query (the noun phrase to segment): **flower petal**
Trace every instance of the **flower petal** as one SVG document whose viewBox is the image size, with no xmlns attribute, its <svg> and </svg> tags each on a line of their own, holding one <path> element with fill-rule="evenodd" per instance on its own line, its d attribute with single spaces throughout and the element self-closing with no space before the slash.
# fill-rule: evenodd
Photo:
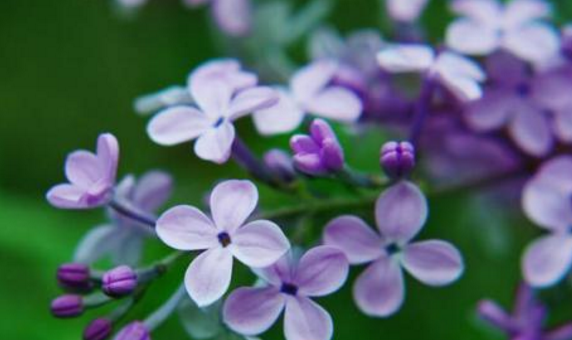
<svg viewBox="0 0 572 340">
<path fill-rule="evenodd" d="M 269 267 L 262 268 L 258 269 L 254 269 L 255 273 L 262 279 L 267 282 L 275 286 L 280 286 L 284 282 L 292 282 L 294 275 L 294 264 L 295 260 L 291 250 L 281 258 Z"/>
<path fill-rule="evenodd" d="M 208 129 L 197 139 L 194 148 L 195 152 L 199 158 L 219 164 L 225 163 L 230 158 L 232 147 L 235 137 L 235 128 L 230 122 L 224 121 L 220 126 Z"/>
<path fill-rule="evenodd" d="M 355 283 L 353 291 L 354 298 L 361 311 L 370 316 L 386 317 L 397 312 L 403 303 L 405 294 L 404 289 L 403 274 L 398 262 L 389 257 L 384 257 L 371 264 L 358 278 Z"/>
<path fill-rule="evenodd" d="M 87 189 L 93 184 L 97 182 L 104 174 L 102 165 L 98 157 L 91 152 L 80 150 L 72 153 L 67 157 L 65 165 L 65 171 L 67 179 L 73 184 L 79 187 Z"/>
<path fill-rule="evenodd" d="M 473 55 L 488 55 L 498 48 L 500 42 L 497 34 L 494 28 L 479 22 L 469 19 L 458 19 L 448 26 L 446 37 L 446 45 L 457 52 Z"/>
<path fill-rule="evenodd" d="M 114 135 L 108 133 L 104 133 L 99 136 L 97 142 L 97 156 L 100 160 L 105 174 L 105 178 L 109 183 L 114 184 L 118 165 L 119 155 L 119 145 L 117 140 Z"/>
<path fill-rule="evenodd" d="M 355 216 L 346 215 L 337 218 L 328 223 L 325 229 L 323 238 L 326 245 L 333 246 L 343 251 L 351 264 L 360 264 L 370 262 L 378 258 L 384 254 L 382 250 L 382 240 L 363 220 Z"/>
<path fill-rule="evenodd" d="M 468 104 L 465 111 L 465 118 L 470 127 L 476 130 L 485 132 L 501 128 L 506 124 L 512 112 L 514 105 L 514 101 L 511 94 L 507 91 L 503 90 L 492 90 L 492 89 L 485 92 L 482 98 Z"/>
<path fill-rule="evenodd" d="M 265 332 L 275 323 L 285 307 L 285 296 L 279 292 L 277 288 L 271 286 L 262 288 L 239 288 L 231 293 L 225 302 L 223 309 L 223 318 L 225 323 L 235 332 L 245 335 L 256 335 Z"/>
<path fill-rule="evenodd" d="M 117 246 L 117 237 L 120 230 L 112 225 L 103 225 L 92 229 L 85 234 L 76 248 L 74 255 L 74 262 L 82 263 L 88 265 L 97 261 L 101 258 L 111 253 Z"/>
<path fill-rule="evenodd" d="M 427 285 L 436 286 L 440 286 L 449 284 L 457 280 L 461 275 L 464 269 L 463 260 L 458 250 L 452 245 L 446 242 L 437 240 L 432 240 L 415 243 L 407 246 L 404 251 L 402 263 L 403 267 L 413 276 Z"/>
<path fill-rule="evenodd" d="M 457 0 L 452 3 L 452 8 L 454 12 L 470 18 L 476 21 L 486 24 L 492 24 L 497 22 L 501 18 L 502 12 L 502 6 L 495 0 Z"/>
<path fill-rule="evenodd" d="M 398 21 L 405 22 L 410 22 L 414 21 L 418 18 L 428 2 L 428 0 L 387 0 L 387 10 L 391 18 Z"/>
<path fill-rule="evenodd" d="M 216 74 L 209 77 L 198 77 L 191 80 L 191 91 L 193 98 L 199 107 L 206 115 L 210 120 L 215 121 L 227 112 L 233 94 L 235 90 L 230 82 L 228 82 L 224 74 Z"/>
<path fill-rule="evenodd" d="M 522 262 L 524 277 L 527 282 L 532 286 L 537 288 L 548 287 L 558 283 L 570 270 L 572 266 L 572 236 L 561 233 L 546 236 L 536 240 L 526 249 Z"/>
<path fill-rule="evenodd" d="M 219 59 L 207 62 L 203 64 L 196 69 L 189 75 L 187 83 L 191 94 L 196 93 L 200 93 L 202 85 L 210 79 L 222 79 L 225 83 L 229 84 L 233 91 L 239 91 L 256 85 L 258 81 L 257 76 L 253 73 L 242 71 L 241 66 L 239 61 L 234 59 Z"/>
<path fill-rule="evenodd" d="M 329 87 L 313 97 L 307 99 L 304 103 L 305 108 L 307 111 L 323 117 L 341 121 L 349 122 L 357 120 L 362 112 L 362 103 L 359 97 L 351 91 L 342 87 Z"/>
<path fill-rule="evenodd" d="M 232 233 L 244 223 L 254 210 L 258 202 L 258 191 L 255 185 L 251 182 L 247 180 L 228 180 L 219 184 L 214 188 L 210 197 L 210 205 L 212 214 L 215 224 L 219 230 L 223 230 Z"/>
<path fill-rule="evenodd" d="M 238 93 L 231 101 L 228 113 L 229 118 L 233 120 L 237 119 L 247 114 L 252 113 L 257 110 L 260 110 L 274 106 L 279 100 L 278 94 L 273 88 L 260 86 L 259 87 L 255 87 L 244 90 Z"/>
<path fill-rule="evenodd" d="M 568 144 L 572 144 L 572 104 L 571 104 L 561 111 L 555 112 L 554 121 L 554 127 L 555 133 L 561 141 Z"/>
<path fill-rule="evenodd" d="M 558 32 L 547 24 L 535 22 L 509 31 L 504 37 L 503 46 L 509 51 L 521 58 L 534 63 L 540 63 L 546 61 L 557 54 L 560 46 Z"/>
<path fill-rule="evenodd" d="M 290 247 L 290 243 L 282 231 L 277 225 L 269 221 L 261 220 L 252 222 L 236 230 L 232 237 L 232 243 L 230 249 L 234 256 L 240 261 L 250 267 L 259 268 L 270 266 L 281 258 L 287 252 Z"/>
<path fill-rule="evenodd" d="M 214 17 L 219 27 L 226 33 L 232 36 L 243 36 L 248 34 L 251 28 L 252 16 L 251 12 L 252 12 L 250 0 L 218 0 L 216 1 L 212 1 L 212 8 Z"/>
<path fill-rule="evenodd" d="M 520 105 L 514 109 L 515 113 L 509 123 L 509 133 L 516 144 L 525 152 L 534 156 L 541 157 L 547 154 L 553 148 L 554 138 L 548 118 L 542 111 L 528 105 Z"/>
<path fill-rule="evenodd" d="M 406 242 L 413 238 L 420 230 L 423 226 L 427 218 L 428 212 L 426 198 L 416 185 L 412 183 L 404 181 L 396 184 L 383 192 L 378 199 L 376 203 L 375 213 L 377 225 L 383 237 L 389 241 Z"/>
<path fill-rule="evenodd" d="M 138 180 L 133 193 L 133 203 L 142 210 L 149 212 L 153 212 L 166 202 L 166 200 L 171 196 L 172 190 L 172 178 L 168 173 L 161 171 L 150 171 L 146 173 Z"/>
<path fill-rule="evenodd" d="M 76 186 L 69 184 L 60 184 L 50 189 L 46 196 L 49 203 L 55 207 L 63 209 L 85 209 L 93 206 L 87 204 L 84 199 L 85 189 L 79 188 Z"/>
<path fill-rule="evenodd" d="M 185 274 L 185 282 L 186 288 L 190 296 L 199 307 L 205 307 L 219 300 L 226 292 L 229 288 L 232 274 L 233 260 L 232 254 L 226 248 L 214 248 L 205 251 L 194 259 Z"/>
<path fill-rule="evenodd" d="M 167 146 L 174 145 L 195 139 L 205 132 L 212 124 L 212 123 L 204 113 L 194 108 L 186 106 L 178 106 L 163 110 L 152 118 L 147 127 L 147 132 L 149 136 L 155 143 Z"/>
<path fill-rule="evenodd" d="M 506 5 L 504 19 L 504 24 L 508 27 L 516 27 L 531 21 L 548 17 L 551 13 L 550 5 L 544 1 L 532 0 L 519 0 L 517 1 L 512 1 Z"/>
<path fill-rule="evenodd" d="M 299 296 L 300 297 L 290 297 L 287 299 L 284 323 L 284 331 L 286 340 L 330 340 L 333 334 L 333 323 L 330 315 L 324 309 L 308 298 Z"/>
<path fill-rule="evenodd" d="M 429 47 L 425 45 L 409 44 L 405 44 L 401 45 L 395 45 L 384 49 L 378 53 L 377 58 L 379 65 L 384 69 L 390 72 L 398 73 L 403 72 L 421 72 L 426 70 L 433 64 L 435 56 L 434 51 Z"/>
<path fill-rule="evenodd" d="M 292 92 L 294 98 L 299 101 L 304 101 L 308 98 L 312 97 L 325 88 L 332 79 L 333 78 L 337 68 L 336 62 L 329 60 L 319 60 L 321 61 L 316 61 L 304 67 L 296 72 L 291 78 L 290 85 Z"/>
<path fill-rule="evenodd" d="M 167 211 L 157 220 L 156 227 L 156 231 L 159 238 L 166 244 L 174 249 L 185 250 L 200 250 L 218 246 L 217 231 L 210 219 L 195 207 L 181 205 L 172 208 Z"/>
<path fill-rule="evenodd" d="M 305 114 L 288 92 L 283 89 L 278 90 L 279 99 L 278 103 L 275 105 L 265 109 L 257 110 L 253 115 L 255 125 L 259 133 L 263 135 L 272 135 L 290 132 L 296 129 L 302 122 Z"/>
<path fill-rule="evenodd" d="M 300 293 L 305 296 L 325 296 L 339 289 L 346 281 L 349 269 L 348 261 L 343 252 L 334 247 L 328 246 L 319 246 L 311 249 L 303 255 L 299 262 L 297 271 L 294 280 L 299 289 Z"/>
</svg>

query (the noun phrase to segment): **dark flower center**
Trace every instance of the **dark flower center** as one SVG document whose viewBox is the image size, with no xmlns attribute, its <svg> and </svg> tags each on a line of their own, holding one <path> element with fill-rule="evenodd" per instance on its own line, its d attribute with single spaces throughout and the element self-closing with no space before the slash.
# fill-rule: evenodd
<svg viewBox="0 0 572 340">
<path fill-rule="evenodd" d="M 531 88 L 529 84 L 525 83 L 521 83 L 516 86 L 516 91 L 519 96 L 525 97 L 529 96 L 531 92 Z"/>
<path fill-rule="evenodd" d="M 224 122 L 224 118 L 222 117 L 220 117 L 214 124 L 213 126 L 216 128 L 220 127 L 223 123 Z"/>
<path fill-rule="evenodd" d="M 226 247 L 231 244 L 231 239 L 229 234 L 225 232 L 220 232 L 222 233 L 218 234 L 218 240 L 220 244 L 224 247 Z"/>
<path fill-rule="evenodd" d="M 393 255 L 393 254 L 397 253 L 401 250 L 399 246 L 393 242 L 385 247 L 385 249 L 389 256 Z"/>
<path fill-rule="evenodd" d="M 288 283 L 283 283 L 280 289 L 281 292 L 285 294 L 294 296 L 297 294 L 298 288 L 296 285 Z"/>
</svg>

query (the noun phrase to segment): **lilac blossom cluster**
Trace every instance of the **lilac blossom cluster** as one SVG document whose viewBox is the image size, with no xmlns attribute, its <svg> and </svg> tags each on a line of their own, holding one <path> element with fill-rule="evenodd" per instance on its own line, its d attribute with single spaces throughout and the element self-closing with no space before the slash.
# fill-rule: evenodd
<svg viewBox="0 0 572 340">
<path fill-rule="evenodd" d="M 316 0 L 297 11 L 281 2 L 270 4 L 245 0 L 186 0 L 187 6 L 210 5 L 217 25 L 238 48 L 232 57 L 207 61 L 191 71 L 185 86 L 173 86 L 137 99 L 134 108 L 149 119 L 146 132 L 152 141 L 165 147 L 192 142 L 194 154 L 200 159 L 222 165 L 232 160 L 244 168 L 247 179 L 223 180 L 214 185 L 205 208 L 180 204 L 161 211 L 174 189 L 171 175 L 155 169 L 139 177 L 128 175 L 118 182 L 119 142 L 111 133 L 99 135 L 96 153 L 82 150 L 71 153 L 64 164 L 67 183 L 54 186 L 46 196 L 52 206 L 63 209 L 105 209 L 108 222 L 91 230 L 78 245 L 72 262 L 58 268 L 57 280 L 66 293 L 52 301 L 51 310 L 56 317 L 73 317 L 113 302 L 119 306 L 109 314 L 97 317 L 85 329 L 85 340 L 103 340 L 114 335 L 117 340 L 150 340 L 150 333 L 177 311 L 187 332 L 196 339 L 255 339 L 282 319 L 286 340 L 330 340 L 334 334 L 334 317 L 316 301 L 351 283 L 354 303 L 366 316 L 387 318 L 398 312 L 406 299 L 405 273 L 428 286 L 440 287 L 455 283 L 466 270 L 461 252 L 450 242 L 436 239 L 417 241 L 429 217 L 429 199 L 444 193 L 500 193 L 520 196 L 523 215 L 547 233 L 525 248 L 522 258 L 522 280 L 513 316 L 488 299 L 478 304 L 478 314 L 515 340 L 572 340 L 572 324 L 545 331 L 546 306 L 534 298 L 534 290 L 550 288 L 564 281 L 572 266 L 572 102 L 572 35 L 567 27 L 560 34 L 551 21 L 552 8 L 542 0 L 513 0 L 506 4 L 491 0 L 454 0 L 449 8 L 456 17 L 448 26 L 442 44 L 434 46 L 424 41 L 421 17 L 428 0 L 387 0 L 383 9 L 396 29 L 387 41 L 375 30 L 357 30 L 344 38 L 322 21 L 331 6 L 327 0 Z M 192 258 L 181 284 L 168 300 L 145 319 L 123 322 L 134 306 L 142 301 L 148 285 L 171 272 L 175 263 Z M 234 122 L 250 117 L 259 136 L 290 135 L 290 152 L 271 147 L 261 158 L 244 142 Z M 348 154 L 359 149 L 359 137 L 372 132 L 384 137 L 375 156 L 381 171 L 365 172 L 350 165 Z M 267 210 L 257 188 L 262 186 L 294 197 L 301 204 L 274 210 Z M 140 263 L 145 243 L 160 241 L 174 253 L 149 265 Z M 299 66 L 286 52 L 293 42 L 304 39 L 308 42 L 308 62 Z M 253 278 L 252 287 L 237 287 L 231 278 L 237 266 Z M 341 194 L 312 187 L 317 180 L 353 190 Z M 319 214 L 332 217 L 326 226 L 304 223 Z M 349 282 L 350 266 L 365 266 L 355 281 Z M 138 7 L 143 1 L 117 0 L 124 7 Z M 113 267 L 102 271 L 99 266 L 103 258 L 111 259 Z"/>
</svg>

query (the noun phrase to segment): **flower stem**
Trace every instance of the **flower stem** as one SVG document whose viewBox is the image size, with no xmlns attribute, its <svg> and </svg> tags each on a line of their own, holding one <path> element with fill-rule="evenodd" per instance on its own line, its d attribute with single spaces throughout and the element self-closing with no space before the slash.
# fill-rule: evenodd
<svg viewBox="0 0 572 340">
<path fill-rule="evenodd" d="M 416 105 L 416 114 L 415 119 L 412 125 L 409 141 L 416 147 L 417 147 L 425 122 L 429 114 L 430 106 L 432 101 L 435 84 L 433 80 L 428 75 L 423 82 L 421 92 Z"/>
<path fill-rule="evenodd" d="M 185 296 L 186 292 L 184 284 L 182 284 L 168 300 L 158 309 L 147 318 L 144 322 L 148 329 L 152 330 L 160 325 L 172 314 L 179 304 L 182 298 Z"/>
<path fill-rule="evenodd" d="M 147 216 L 138 211 L 132 207 L 117 200 L 113 199 L 108 206 L 116 212 L 121 215 L 127 218 L 140 223 L 146 226 L 153 228 L 155 227 L 156 222 L 154 218 Z"/>
<path fill-rule="evenodd" d="M 351 185 L 368 188 L 381 188 L 387 185 L 388 181 L 384 178 L 375 176 L 368 174 L 357 172 L 349 167 L 347 166 L 336 174 L 337 178 Z"/>
</svg>

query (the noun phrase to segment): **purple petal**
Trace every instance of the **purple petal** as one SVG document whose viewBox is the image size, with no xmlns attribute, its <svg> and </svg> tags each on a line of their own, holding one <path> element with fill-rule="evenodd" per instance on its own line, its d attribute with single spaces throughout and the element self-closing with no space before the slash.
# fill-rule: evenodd
<svg viewBox="0 0 572 340">
<path fill-rule="evenodd" d="M 246 220 L 254 210 L 258 202 L 258 191 L 255 185 L 251 182 L 247 180 L 228 180 L 217 185 L 214 189 L 210 197 L 210 204 L 211 210 L 215 224 L 219 230 L 224 230 L 232 234 L 238 228 L 243 225 Z"/>
<path fill-rule="evenodd" d="M 197 208 L 189 206 L 177 206 L 170 209 L 166 212 L 157 220 L 156 229 L 157 234 L 164 243 L 173 248 L 180 250 L 196 250 L 207 249 L 218 245 L 217 235 L 217 231 L 212 221 Z"/>
<path fill-rule="evenodd" d="M 531 155 L 540 157 L 546 155 L 553 147 L 554 140 L 549 120 L 544 113 L 529 105 L 519 105 L 517 114 L 513 115 L 512 119 L 509 124 L 509 132 L 514 141 L 522 150 Z"/>
<path fill-rule="evenodd" d="M 133 203 L 142 210 L 149 212 L 153 212 L 166 202 L 167 199 L 171 196 L 173 183 L 172 178 L 168 173 L 160 171 L 149 171 L 142 176 L 138 181 L 133 194 Z"/>
<path fill-rule="evenodd" d="M 206 130 L 197 140 L 194 147 L 195 152 L 199 158 L 219 164 L 225 163 L 230 158 L 232 147 L 235 137 L 235 128 L 230 122 L 224 121 L 219 126 Z"/>
<path fill-rule="evenodd" d="M 174 145 L 195 139 L 207 131 L 212 124 L 211 120 L 202 112 L 194 108 L 186 106 L 179 106 L 166 109 L 160 112 L 152 118 L 147 127 L 147 132 L 150 138 L 157 144 L 169 146 Z"/>
<path fill-rule="evenodd" d="M 289 249 L 290 245 L 288 240 L 280 228 L 272 222 L 261 220 L 252 222 L 240 228 L 232 235 L 232 244 L 230 250 L 237 259 L 250 267 L 259 268 L 270 266 L 281 258 Z"/>
<path fill-rule="evenodd" d="M 338 289 L 343 285 L 347 278 L 349 267 L 347 259 L 343 253 L 335 247 L 327 246 L 319 246 L 311 249 L 303 255 L 299 262 L 297 271 L 294 280 L 298 287 L 301 294 L 307 296 L 322 296 L 330 294 Z"/>
<path fill-rule="evenodd" d="M 340 87 L 329 87 L 312 97 L 305 100 L 304 105 L 307 111 L 323 117 L 341 121 L 351 122 L 357 120 L 361 114 L 362 110 L 362 104 L 360 98 L 350 90 Z"/>
<path fill-rule="evenodd" d="M 446 39 L 447 46 L 456 51 L 463 53 L 474 55 L 486 55 L 491 53 L 498 48 L 500 42 L 495 28 L 473 20 L 467 19 L 459 19 L 454 22 L 447 28 Z"/>
<path fill-rule="evenodd" d="M 212 8 L 214 17 L 219 27 L 226 33 L 233 36 L 243 36 L 248 34 L 251 28 L 252 16 L 252 12 L 250 0 L 216 0 L 212 2 Z"/>
<path fill-rule="evenodd" d="M 477 309 L 480 316 L 482 318 L 491 324 L 501 329 L 506 331 L 513 330 L 514 323 L 511 317 L 507 314 L 505 310 L 496 303 L 492 301 L 488 300 L 484 300 L 479 302 Z"/>
<path fill-rule="evenodd" d="M 387 10 L 391 18 L 397 21 L 406 22 L 410 22 L 414 21 L 418 18 L 428 2 L 428 0 L 387 0 Z"/>
<path fill-rule="evenodd" d="M 427 218 L 428 212 L 426 198 L 416 185 L 412 183 L 404 181 L 396 184 L 383 192 L 378 199 L 376 203 L 375 213 L 377 225 L 383 237 L 389 241 L 406 242 L 413 238 L 420 230 L 423 226 Z"/>
<path fill-rule="evenodd" d="M 572 323 L 567 323 L 567 324 L 559 326 L 556 328 L 550 331 L 546 334 L 544 335 L 543 340 L 568 340 L 572 338 Z"/>
<path fill-rule="evenodd" d="M 330 315 L 324 309 L 308 298 L 307 297 L 290 297 L 287 299 L 284 323 L 284 331 L 286 340 L 330 340 L 333 334 L 333 323 Z"/>
<path fill-rule="evenodd" d="M 228 249 L 222 248 L 214 248 L 205 251 L 194 259 L 185 274 L 185 285 L 190 296 L 199 307 L 204 307 L 210 305 L 220 299 L 226 292 L 230 285 L 233 263 L 233 258 L 231 253 Z"/>
<path fill-rule="evenodd" d="M 525 280 L 532 286 L 537 288 L 548 287 L 557 283 L 569 272 L 572 265 L 572 236 L 560 233 L 542 237 L 533 242 L 526 250 L 522 262 Z"/>
<path fill-rule="evenodd" d="M 444 52 L 439 55 L 435 67 L 443 84 L 459 98 L 463 100 L 474 100 L 479 99 L 482 95 L 482 91 L 479 83 L 483 81 L 486 77 L 480 66 L 471 60 L 452 52 Z"/>
<path fill-rule="evenodd" d="M 544 181 L 550 182 L 563 191 L 568 192 L 572 192 L 572 156 L 566 156 L 559 156 L 552 159 L 544 163 L 538 172 L 537 177 Z"/>
<path fill-rule="evenodd" d="M 199 77 L 191 81 L 191 89 L 193 98 L 199 107 L 212 121 L 216 121 L 220 117 L 227 112 L 232 96 L 235 91 L 231 84 L 227 82 L 224 76 L 220 75 L 221 76 L 203 77 Z"/>
<path fill-rule="evenodd" d="M 188 84 L 191 94 L 196 93 L 200 93 L 202 87 L 206 81 L 214 79 L 223 79 L 224 82 L 230 85 L 233 91 L 239 91 L 256 85 L 258 80 L 255 74 L 248 72 L 242 71 L 240 63 L 236 60 L 232 59 L 219 59 L 213 61 L 207 62 L 203 64 L 191 73 L 188 79 Z"/>
<path fill-rule="evenodd" d="M 404 284 L 402 271 L 398 263 L 389 257 L 384 257 L 371 264 L 358 278 L 355 283 L 353 291 L 354 298 L 361 311 L 370 316 L 386 317 L 397 312 L 403 303 L 404 299 Z"/>
<path fill-rule="evenodd" d="M 528 24 L 517 29 L 510 30 L 504 37 L 503 45 L 506 49 L 519 57 L 531 62 L 538 63 L 545 61 L 554 56 L 558 53 L 559 45 L 559 39 L 557 31 L 546 24 L 537 22 Z"/>
<path fill-rule="evenodd" d="M 100 160 L 105 174 L 105 178 L 109 184 L 113 184 L 115 181 L 118 164 L 119 156 L 119 145 L 117 139 L 113 135 L 109 133 L 99 135 L 97 143 L 97 156 Z"/>
<path fill-rule="evenodd" d="M 411 44 L 404 44 L 386 48 L 377 54 L 377 60 L 380 66 L 387 71 L 395 73 L 406 72 L 421 72 L 430 68 L 434 61 L 435 57 L 434 51 L 429 47 L 425 45 Z"/>
<path fill-rule="evenodd" d="M 282 89 L 278 89 L 279 99 L 277 104 L 268 108 L 256 111 L 253 115 L 254 122 L 258 132 L 264 135 L 270 135 L 290 132 L 296 129 L 302 122 L 305 114 L 291 96 L 291 95 Z"/>
<path fill-rule="evenodd" d="M 88 204 L 87 203 L 84 198 L 85 194 L 85 189 L 79 188 L 73 185 L 69 184 L 61 184 L 54 187 L 47 193 L 46 197 L 50 204 L 58 208 L 67 209 L 84 209 L 93 206 Z"/>
<path fill-rule="evenodd" d="M 270 328 L 276 321 L 282 312 L 285 306 L 285 297 L 276 287 L 266 287 L 264 288 L 240 288 L 232 292 L 225 302 L 223 309 L 223 318 L 225 323 L 234 331 L 244 335 L 256 335 L 264 332 Z"/>
<path fill-rule="evenodd" d="M 228 117 L 233 120 L 234 120 L 246 114 L 271 107 L 279 101 L 278 95 L 275 90 L 269 87 L 264 87 L 260 86 L 260 87 L 249 88 L 238 93 L 231 101 L 228 113 Z"/>
<path fill-rule="evenodd" d="M 104 172 L 103 166 L 97 156 L 90 152 L 81 150 L 72 153 L 66 158 L 65 171 L 67 179 L 73 184 L 81 188 L 88 189 L 93 184 L 100 180 L 104 175 L 103 170 Z"/>
<path fill-rule="evenodd" d="M 348 215 L 339 217 L 333 220 L 326 226 L 324 234 L 324 244 L 336 247 L 344 252 L 351 264 L 360 264 L 370 262 L 378 258 L 384 254 L 382 250 L 382 240 L 364 221 L 357 217 Z"/>
<path fill-rule="evenodd" d="M 320 61 L 316 61 L 297 71 L 291 79 L 290 85 L 294 98 L 299 101 L 304 101 L 309 98 L 311 98 L 326 87 L 331 81 L 336 71 L 337 67 L 335 62 L 328 60 L 322 60 Z"/>
<path fill-rule="evenodd" d="M 465 111 L 465 117 L 470 127 L 478 131 L 488 131 L 498 129 L 505 125 L 509 119 L 514 102 L 510 93 L 504 90 L 489 90 L 484 93 L 484 96 L 480 99 L 468 104 L 467 108 Z"/>
<path fill-rule="evenodd" d="M 429 240 L 408 245 L 404 251 L 402 263 L 403 267 L 413 276 L 427 285 L 436 286 L 441 286 L 449 284 L 457 280 L 461 275 L 464 269 L 463 260 L 458 250 L 452 245 L 446 242 L 435 240 Z"/>
<path fill-rule="evenodd" d="M 270 266 L 265 268 L 259 269 L 255 269 L 256 274 L 261 278 L 267 282 L 275 286 L 281 286 L 283 282 L 292 282 L 294 275 L 294 257 L 292 254 L 292 249 L 276 262 Z"/>
<path fill-rule="evenodd" d="M 320 149 L 319 145 L 317 144 L 315 140 L 310 137 L 306 135 L 294 135 L 290 141 L 290 145 L 293 151 L 297 154 L 314 154 L 319 153 Z"/>
<path fill-rule="evenodd" d="M 561 141 L 568 144 L 572 144 L 572 104 L 561 111 L 555 112 L 554 121 L 554 127 L 555 133 Z"/>
</svg>

